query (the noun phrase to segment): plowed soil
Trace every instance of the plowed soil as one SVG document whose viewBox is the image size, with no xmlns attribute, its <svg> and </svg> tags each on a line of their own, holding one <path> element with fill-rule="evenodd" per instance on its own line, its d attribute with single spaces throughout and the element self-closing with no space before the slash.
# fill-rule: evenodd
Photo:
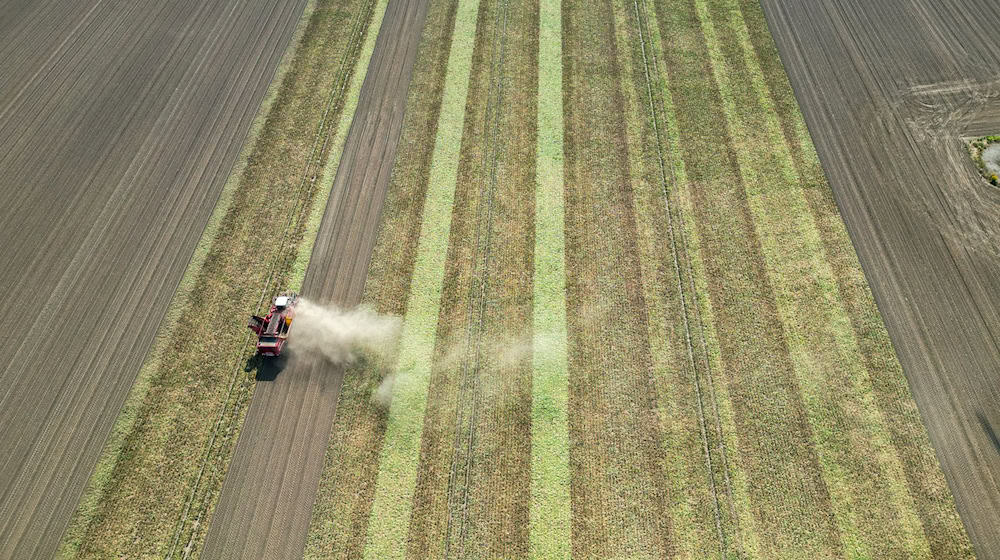
<svg viewBox="0 0 1000 560">
<path fill-rule="evenodd" d="M 1000 66 L 994 38 L 1000 19 L 1000 9 L 995 3 L 966 0 L 918 0 L 901 9 L 897 2 L 834 0 L 823 2 L 783 2 L 764 0 L 765 13 L 837 201 L 964 522 L 979 557 L 1000 557 L 1000 447 L 996 434 L 1000 428 L 1000 192 L 981 179 L 965 152 L 961 138 L 1000 133 L 1000 90 L 996 81 Z"/>
<path fill-rule="evenodd" d="M 322 363 L 293 363 L 260 379 L 211 523 L 202 556 L 208 558 L 292 558 L 301 556 L 344 373 L 343 367 Z M 361 299 L 402 124 L 406 96 L 427 7 L 425 0 L 391 0 L 385 14 L 338 170 L 303 285 L 303 294 L 312 300 L 344 306 L 357 305 Z"/>
<path fill-rule="evenodd" d="M 0 367 L 0 553 L 1 558 L 50 557 L 55 548 L 215 204 L 306 1 L 302 0 L 247 0 L 158 2 L 105 0 L 73 1 L 0 1 L 0 178 L 5 205 L 1 227 L 0 305 L 11 321 Z"/>
</svg>

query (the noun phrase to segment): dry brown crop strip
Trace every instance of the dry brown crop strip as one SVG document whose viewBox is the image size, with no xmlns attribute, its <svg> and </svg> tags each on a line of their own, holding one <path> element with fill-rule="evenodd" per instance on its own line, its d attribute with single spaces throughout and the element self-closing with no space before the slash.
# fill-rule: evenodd
<svg viewBox="0 0 1000 560">
<path fill-rule="evenodd" d="M 688 256 L 688 250 L 682 227 L 677 228 L 678 233 L 675 237 L 674 214 L 671 203 L 671 192 L 678 187 L 673 165 L 669 166 L 670 176 L 668 180 L 664 154 L 664 148 L 658 111 L 665 112 L 662 104 L 658 107 L 653 95 L 653 84 L 661 88 L 655 56 L 655 48 L 652 43 L 648 29 L 648 9 L 645 1 L 633 0 L 632 6 L 642 54 L 646 93 L 649 111 L 649 119 L 652 124 L 659 172 L 662 201 L 667 218 L 667 228 L 684 328 L 684 336 L 688 363 L 694 383 L 699 427 L 707 469 L 707 475 L 714 502 L 714 520 L 719 539 L 720 554 L 724 556 L 728 546 L 719 511 L 719 494 L 715 481 L 715 475 L 706 427 L 704 401 L 700 377 L 695 359 L 688 308 L 688 299 L 696 297 L 690 261 L 678 257 L 680 251 Z M 721 426 L 704 335 L 704 328 L 697 303 L 692 303 L 696 310 L 702 351 L 710 390 L 710 398 L 714 414 L 719 447 L 722 455 L 725 490 L 731 516 L 735 527 L 735 513 L 724 439 Z M 682 259 L 690 282 L 690 295 L 686 293 L 681 268 Z M 681 239 L 681 249 L 678 248 L 677 236 Z M 676 210 L 680 223 L 680 206 Z M 650 46 L 647 53 L 647 40 Z"/>
<path fill-rule="evenodd" d="M 718 89 L 711 77 L 708 53 L 692 1 L 680 4 L 656 3 L 670 86 L 680 133 L 680 146 L 694 203 L 695 217 L 719 338 L 720 348 L 740 442 L 741 467 L 752 480 L 768 480 L 772 487 L 750 486 L 754 514 L 765 547 L 778 546 L 788 537 L 802 550 L 830 551 L 840 549 L 838 536 L 825 512 L 829 511 L 829 500 L 811 444 L 810 430 L 793 372 L 753 223 L 743 191 L 732 138 L 728 134 Z M 814 505 L 790 510 L 781 504 L 796 495 Z M 786 441 L 775 441 L 778 430 Z"/>
<path fill-rule="evenodd" d="M 402 316 L 406 311 L 433 155 L 433 143 L 426 140 L 436 136 L 450 43 L 458 4 L 451 0 L 431 1 L 409 89 L 402 132 L 377 239 L 366 282 L 364 299 L 382 313 Z M 387 407 L 373 400 L 388 364 L 365 363 L 351 369 L 345 377 L 310 529 L 305 557 L 361 557 L 364 548 L 387 418 Z"/>
<path fill-rule="evenodd" d="M 570 364 L 569 412 L 573 556 L 590 557 L 667 554 L 671 544 L 664 463 L 663 433 L 658 408 L 658 388 L 653 378 L 645 287 L 640 268 L 633 175 L 629 163 L 629 138 L 624 111 L 625 99 L 613 5 L 609 1 L 563 4 L 564 69 L 567 313 Z"/>
<path fill-rule="evenodd" d="M 257 313 L 271 295 L 281 290 L 290 261 L 296 252 L 285 249 L 292 240 L 301 237 L 306 215 L 315 192 L 317 176 L 321 171 L 326 158 L 333 129 L 330 122 L 342 107 L 344 93 L 351 77 L 354 61 L 363 41 L 364 32 L 373 12 L 375 0 L 367 0 L 360 5 L 351 23 L 348 48 L 343 53 L 335 80 L 332 85 L 297 186 L 294 207 L 288 214 L 268 267 L 268 272 L 255 309 Z M 227 395 L 206 446 L 206 452 L 191 490 L 191 494 L 178 521 L 167 557 L 172 558 L 188 523 L 190 510 L 195 503 L 200 502 L 200 507 L 192 522 L 190 537 L 183 549 L 183 557 L 187 558 L 193 549 L 201 523 L 212 504 L 211 496 L 221 483 L 223 473 L 221 469 L 213 470 L 207 484 L 202 488 L 201 483 L 207 467 L 215 456 L 228 457 L 236 438 L 232 436 L 238 431 L 238 423 L 253 386 L 250 378 L 244 375 L 238 391 L 233 392 L 244 368 L 240 365 L 253 356 L 248 349 L 252 337 L 248 332 L 235 358 L 235 362 Z M 227 434 L 219 448 L 215 448 L 216 441 L 221 433 Z"/>
<path fill-rule="evenodd" d="M 503 147 L 499 141 L 501 117 L 504 101 L 504 70 L 509 4 L 508 0 L 500 0 L 495 19 L 491 58 L 491 73 L 483 129 L 489 131 L 485 148 L 482 153 L 480 186 L 476 221 L 473 277 L 478 276 L 478 283 L 470 283 L 468 301 L 477 303 L 468 307 L 466 346 L 461 375 L 461 387 L 456 415 L 456 434 L 462 434 L 465 423 L 466 402 L 471 401 L 471 417 L 468 421 L 466 441 L 456 436 L 448 487 L 449 499 L 449 511 L 444 553 L 446 558 L 450 557 L 456 510 L 460 510 L 458 557 L 464 557 L 468 512 L 468 501 L 473 465 L 473 456 L 481 397 L 478 380 L 483 352 L 483 326 L 488 296 L 494 220 L 494 197 L 497 185 L 497 171 Z M 460 475 L 465 478 L 460 484 L 457 479 Z"/>
</svg>

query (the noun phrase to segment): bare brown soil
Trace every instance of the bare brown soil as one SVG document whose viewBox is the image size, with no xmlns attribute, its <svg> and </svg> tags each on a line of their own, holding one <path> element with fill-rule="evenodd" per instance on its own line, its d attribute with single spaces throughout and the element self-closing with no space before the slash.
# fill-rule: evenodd
<svg viewBox="0 0 1000 560">
<path fill-rule="evenodd" d="M 0 366 L 0 423 L 4 428 L 0 460 L 0 558 L 50 557 L 58 542 L 214 206 L 305 2 L 291 0 L 276 3 L 196 2 L 13 2 L 2 6 L 0 58 L 0 168 L 6 207 L 0 228 L 2 307 L 18 316 Z"/>
<path fill-rule="evenodd" d="M 920 0 L 899 11 L 888 3 L 841 0 L 829 2 L 783 3 L 767 0 L 762 5 L 849 232 L 964 523 L 979 557 L 1000 556 L 1000 445 L 996 434 L 1000 427 L 1000 233 L 1000 192 L 981 181 L 959 138 L 1000 131 L 996 78 L 1000 65 L 992 38 L 1000 21 L 1000 9 L 989 3 Z M 920 516 L 936 557 L 959 557 L 963 540 L 955 536 L 953 514 L 924 508 Z M 892 419 L 894 444 L 905 457 L 910 436 L 903 421 Z M 907 483 L 917 497 L 928 488 L 922 474 L 934 471 L 928 464 L 911 475 Z M 905 418 L 905 407 L 890 403 L 884 408 L 894 418 Z M 928 497 L 922 504 L 944 503 Z"/>
<path fill-rule="evenodd" d="M 317 363 L 291 362 L 287 368 L 274 370 L 271 377 L 259 379 L 205 543 L 204 557 L 284 558 L 301 556 L 344 373 L 343 367 Z M 312 300 L 349 307 L 360 303 L 402 124 L 408 86 L 428 4 L 419 0 L 389 1 L 346 143 L 301 292 Z"/>
</svg>

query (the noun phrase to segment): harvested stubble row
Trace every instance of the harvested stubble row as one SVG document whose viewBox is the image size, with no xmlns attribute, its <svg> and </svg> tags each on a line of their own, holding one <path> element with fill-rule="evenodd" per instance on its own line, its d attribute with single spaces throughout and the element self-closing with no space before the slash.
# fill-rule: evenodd
<svg viewBox="0 0 1000 560">
<path fill-rule="evenodd" d="M 330 154 L 346 91 L 354 73 L 365 74 L 359 48 L 372 18 L 371 1 L 338 3 L 319 0 L 308 8 L 273 88 L 255 124 L 255 132 L 231 178 L 218 209 L 199 246 L 198 266 L 190 267 L 170 313 L 177 321 L 167 323 L 158 337 L 164 341 L 150 357 L 115 429 L 122 435 L 111 440 L 60 550 L 63 555 L 95 558 L 158 555 L 196 550 L 202 537 L 244 415 L 256 362 L 245 360 L 253 352 L 241 323 L 232 321 L 293 280 L 293 265 L 298 251 L 308 252 L 312 240 L 304 237 L 303 228 L 324 173 Z M 285 226 L 279 232 L 260 224 Z M 346 28 L 355 32 L 337 33 Z"/>
<path fill-rule="evenodd" d="M 720 406 L 716 394 L 725 395 L 725 388 L 717 385 L 718 358 L 709 354 L 708 341 L 714 332 L 710 323 L 705 324 L 693 273 L 702 269 L 693 266 L 689 246 L 691 235 L 686 229 L 678 185 L 687 181 L 682 161 L 678 161 L 675 147 L 677 141 L 670 94 L 661 78 L 664 72 L 655 22 L 656 6 L 642 0 L 635 0 L 616 7 L 615 18 L 622 67 L 632 70 L 623 83 L 629 139 L 630 166 L 633 179 L 644 292 L 648 308 L 649 343 L 652 355 L 667 455 L 664 474 L 668 481 L 669 523 L 674 536 L 671 545 L 678 555 L 698 555 L 709 549 L 722 553 L 753 552 L 753 546 L 746 547 L 740 538 L 753 535 L 740 532 L 734 512 L 747 501 L 745 492 L 733 491 L 737 483 L 743 479 L 742 472 L 733 473 L 728 448 L 734 447 L 731 413 L 726 398 Z"/>
<path fill-rule="evenodd" d="M 645 555 L 662 556 L 669 552 L 666 479 L 663 469 L 665 455 L 648 332 L 646 300 L 640 270 L 637 226 L 621 80 L 624 75 L 619 63 L 612 3 L 596 1 L 564 4 L 564 58 L 567 310 L 569 338 L 569 431 L 571 446 L 572 551 L 577 558 Z"/>
</svg>

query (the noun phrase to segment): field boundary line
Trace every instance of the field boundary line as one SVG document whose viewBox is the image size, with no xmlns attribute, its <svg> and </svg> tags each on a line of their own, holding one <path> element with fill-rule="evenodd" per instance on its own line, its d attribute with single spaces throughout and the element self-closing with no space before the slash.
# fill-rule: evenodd
<svg viewBox="0 0 1000 560">
<path fill-rule="evenodd" d="M 328 116 L 343 99 L 344 92 L 356 66 L 367 62 L 357 58 L 354 65 L 350 65 L 351 59 L 361 46 L 361 40 L 354 41 L 354 36 L 360 39 L 367 29 L 365 22 L 371 15 L 376 0 L 366 0 L 359 5 L 350 31 L 352 39 L 342 56 L 338 74 L 332 84 L 324 112 L 318 123 L 311 150 L 304 166 L 297 190 L 296 207 L 290 212 L 274 254 L 255 312 L 259 312 L 268 295 L 279 290 L 281 282 L 279 274 L 286 268 L 290 254 L 286 249 L 286 241 L 300 233 L 310 200 L 315 193 L 317 175 L 323 172 L 326 161 L 324 155 L 329 144 L 331 129 L 328 124 Z M 228 456 L 228 451 L 235 443 L 240 431 L 239 423 L 255 384 L 246 376 L 233 397 L 236 382 L 241 376 L 251 336 L 248 332 L 239 353 L 226 399 L 208 442 L 206 454 L 191 492 L 191 496 L 179 521 L 167 558 L 172 558 L 188 520 L 188 513 L 195 502 L 201 502 L 192 524 L 190 537 L 182 552 L 183 558 L 189 558 L 203 525 L 202 521 L 214 505 L 213 494 L 216 487 L 220 486 L 225 473 L 213 472 L 212 482 L 219 478 L 220 484 L 211 484 L 199 493 L 201 480 L 209 463 L 216 456 Z M 213 453 L 216 439 L 223 429 L 227 432 L 219 452 Z M 230 412 L 231 416 L 229 422 L 223 423 L 231 398 L 235 398 Z M 310 252 L 312 247 L 300 247 L 296 252 Z"/>
<path fill-rule="evenodd" d="M 457 182 L 459 157 L 475 37 L 479 0 L 459 0 L 448 56 L 446 74 L 423 217 L 400 345 L 396 380 L 392 388 L 392 394 L 365 546 L 364 557 L 378 560 L 404 557 L 420 453 L 420 442 L 423 428 L 444 275 L 446 251 L 449 242 L 452 210 Z"/>
<path fill-rule="evenodd" d="M 159 327 L 150 351 L 143 363 L 116 420 L 56 552 L 56 558 L 74 558 L 82 544 L 82 538 L 90 525 L 105 494 L 113 471 L 121 456 L 126 437 L 131 433 L 158 370 L 160 361 L 171 341 L 176 324 L 189 304 L 189 299 L 223 220 L 231 207 L 235 193 L 280 91 L 285 78 L 304 40 L 305 32 L 315 11 L 318 0 L 308 0 L 287 47 L 277 67 L 240 151 L 173 297 L 164 318 Z"/>
<path fill-rule="evenodd" d="M 791 148 L 776 119 L 776 110 L 765 85 L 760 64 L 753 49 L 739 6 L 726 0 L 725 4 L 745 61 L 757 102 L 761 107 L 766 130 L 757 132 L 767 135 L 779 149 L 777 171 L 788 186 L 781 191 L 784 205 L 793 207 L 793 226 L 808 257 L 809 267 L 816 277 L 813 282 L 828 293 L 834 293 L 821 302 L 826 320 L 834 325 L 850 324 L 850 319 L 835 287 L 836 283 L 815 220 L 802 191 L 801 181 L 791 156 Z M 825 422 L 815 393 L 823 390 L 809 373 L 807 341 L 788 332 L 789 325 L 795 322 L 797 304 L 780 295 L 782 291 L 781 257 L 773 246 L 774 236 L 761 235 L 761 242 L 768 273 L 778 295 L 776 302 L 790 348 L 796 375 L 800 381 L 810 423 L 813 427 L 812 438 L 819 454 L 823 477 L 829 488 L 838 525 L 849 553 L 872 554 L 868 547 L 874 543 L 861 542 L 861 527 L 871 522 L 858 518 L 850 503 L 849 483 L 843 480 L 846 474 L 829 442 L 824 442 L 821 434 Z M 853 397 L 860 399 L 865 416 L 876 428 L 869 431 L 874 454 L 872 460 L 884 470 L 889 482 L 887 490 L 898 522 L 905 536 L 901 544 L 918 557 L 930 557 L 930 549 L 912 497 L 903 483 L 905 476 L 901 462 L 891 443 L 884 417 L 871 392 L 872 386 L 854 330 L 835 327 L 823 336 L 833 336 L 831 343 L 842 367 Z M 744 127 L 735 110 L 727 63 L 716 38 L 715 25 L 704 0 L 696 0 L 697 12 L 705 35 L 714 76 L 719 86 L 730 130 L 737 133 Z M 754 180 L 744 180 L 744 186 L 749 206 L 757 224 L 777 224 L 782 222 L 775 209 L 762 199 L 768 195 L 754 188 Z M 742 176 L 756 176 L 754 165 L 748 161 L 748 155 L 737 151 Z M 734 134 L 739 139 L 747 133 Z"/>
<path fill-rule="evenodd" d="M 561 0 L 541 0 L 539 27 L 539 69 L 536 158 L 535 229 L 533 300 L 533 329 L 531 443 L 531 488 L 529 545 L 532 558 L 567 559 L 571 556 L 571 516 L 568 407 L 569 370 L 568 364 L 564 217 L 563 136 L 562 18 Z"/>
</svg>

